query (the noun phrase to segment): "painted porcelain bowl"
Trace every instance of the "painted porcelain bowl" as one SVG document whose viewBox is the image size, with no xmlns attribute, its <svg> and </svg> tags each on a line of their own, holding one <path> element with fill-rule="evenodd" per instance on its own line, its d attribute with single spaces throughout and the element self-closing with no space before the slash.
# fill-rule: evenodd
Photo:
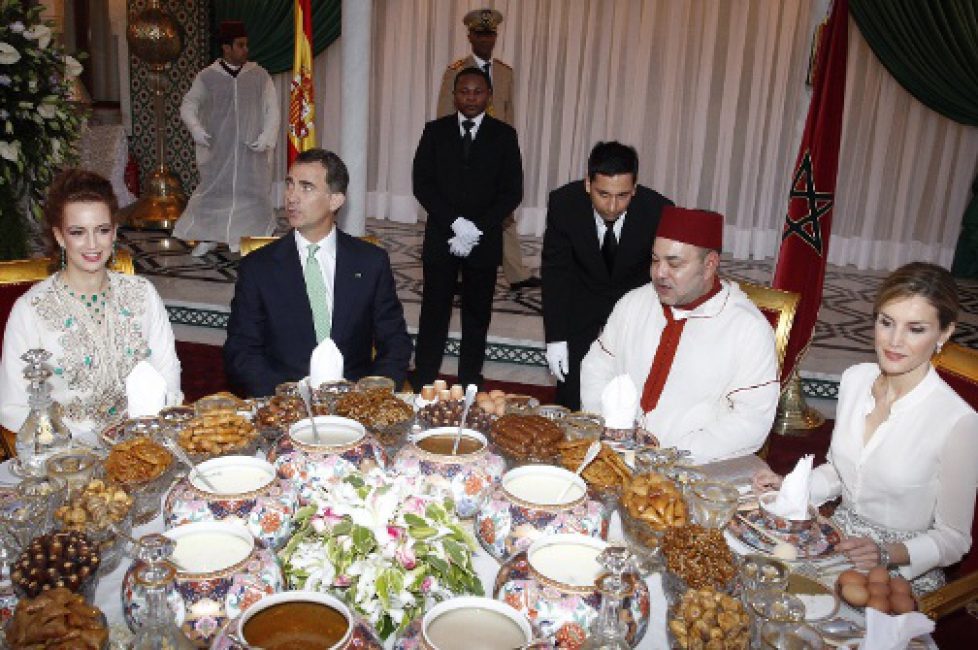
<svg viewBox="0 0 978 650">
<path fill-rule="evenodd" d="M 594 583 L 604 571 L 597 561 L 597 555 L 609 545 L 600 539 L 578 534 L 561 534 L 539 538 L 525 551 L 520 552 L 504 562 L 496 578 L 494 592 L 495 597 L 527 615 L 541 636 L 552 636 L 559 647 L 575 650 L 583 644 L 587 631 L 599 614 L 602 598 Z M 626 639 L 632 647 L 636 646 L 644 636 L 649 624 L 650 602 L 648 588 L 638 575 L 628 574 L 634 587 L 631 595 L 623 599 L 620 616 L 627 629 Z"/>
<path fill-rule="evenodd" d="M 488 598 L 476 597 L 456 597 L 433 606 L 423 617 L 411 622 L 394 643 L 394 650 L 466 650 L 471 647 L 471 639 L 492 639 L 495 647 L 508 649 L 522 647 L 533 639 L 534 631 L 526 616 L 505 603 Z"/>
<path fill-rule="evenodd" d="M 440 427 L 425 431 L 415 437 L 397 453 L 393 466 L 395 472 L 420 481 L 426 491 L 451 497 L 455 503 L 457 515 L 462 518 L 472 518 L 484 502 L 492 488 L 499 483 L 505 469 L 505 460 L 489 449 L 487 439 L 481 432 L 463 428 L 457 453 L 453 454 L 453 443 L 458 427 Z"/>
<path fill-rule="evenodd" d="M 779 493 L 775 491 L 763 492 L 757 497 L 762 520 L 765 527 L 777 533 L 796 534 L 805 532 L 813 527 L 817 513 L 812 506 L 808 506 L 808 517 L 804 519 L 791 519 L 777 514 L 771 509 L 777 499 Z"/>
<path fill-rule="evenodd" d="M 282 572 L 273 553 L 256 540 L 244 525 L 229 521 L 184 524 L 163 533 L 177 543 L 172 560 L 177 569 L 173 590 L 168 593 L 168 601 L 182 630 L 195 645 L 207 647 L 228 619 L 238 616 L 251 605 L 266 596 L 281 591 L 284 587 Z M 145 593 L 135 580 L 136 562 L 127 571 L 122 582 L 123 613 L 130 629 L 137 630 L 146 612 Z"/>
<path fill-rule="evenodd" d="M 565 469 L 547 465 L 527 465 L 508 471 L 477 514 L 475 528 L 476 536 L 485 549 L 498 560 L 504 560 L 519 551 L 526 550 L 532 542 L 543 536 L 561 533 L 578 533 L 607 539 L 609 512 L 601 502 L 588 497 L 586 484 L 582 478 Z"/>
<path fill-rule="evenodd" d="M 291 536 L 297 504 L 297 490 L 293 482 L 278 478 L 274 467 L 265 460 L 246 456 L 227 456 L 206 461 L 198 465 L 198 471 L 179 481 L 171 489 L 163 503 L 166 528 L 197 522 L 231 520 L 244 524 L 255 537 L 270 549 L 279 549 Z M 204 482 L 205 477 L 215 488 L 210 487 Z"/>
<path fill-rule="evenodd" d="M 383 645 L 370 625 L 352 612 L 342 601 L 331 595 L 312 591 L 288 591 L 265 597 L 249 606 L 240 616 L 230 620 L 217 636 L 211 646 L 211 650 L 238 650 L 243 646 L 235 639 L 244 640 L 250 645 L 270 650 L 304 647 L 326 650 L 381 650 Z M 281 625 L 282 620 L 302 621 L 305 625 Z M 303 635 L 293 637 L 297 630 Z"/>
<path fill-rule="evenodd" d="M 338 416 L 316 416 L 316 433 L 308 418 L 297 422 L 290 427 L 287 435 L 280 438 L 268 455 L 268 459 L 274 466 L 279 476 L 295 485 L 301 505 L 312 501 L 312 495 L 320 488 L 326 488 L 342 479 L 352 471 L 367 472 L 375 466 L 385 467 L 388 461 L 382 446 L 372 437 L 368 435 L 363 425 L 354 420 Z"/>
</svg>

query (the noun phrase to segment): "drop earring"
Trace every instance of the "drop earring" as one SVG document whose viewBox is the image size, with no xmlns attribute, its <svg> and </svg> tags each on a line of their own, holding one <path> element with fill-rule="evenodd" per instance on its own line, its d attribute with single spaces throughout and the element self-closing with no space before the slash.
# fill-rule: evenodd
<svg viewBox="0 0 978 650">
<path fill-rule="evenodd" d="M 936 354 L 940 354 L 942 351 L 943 347 L 943 343 L 939 342 L 936 346 Z"/>
<path fill-rule="evenodd" d="M 63 271 L 66 267 L 66 252 L 64 247 L 60 247 L 60 267 Z"/>
</svg>

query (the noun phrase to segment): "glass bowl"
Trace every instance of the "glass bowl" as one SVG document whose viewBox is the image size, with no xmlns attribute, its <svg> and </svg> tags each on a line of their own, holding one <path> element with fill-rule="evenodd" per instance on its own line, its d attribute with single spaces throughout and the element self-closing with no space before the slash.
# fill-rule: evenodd
<svg viewBox="0 0 978 650">
<path fill-rule="evenodd" d="M 97 545 L 83 533 L 76 531 L 57 531 L 34 537 L 20 553 L 10 567 L 10 577 L 14 591 L 19 598 L 34 598 L 47 588 L 62 586 L 82 596 L 91 604 L 98 582 L 100 559 Z"/>
<path fill-rule="evenodd" d="M 739 492 L 733 484 L 713 481 L 701 481 L 691 484 L 687 501 L 690 507 L 691 513 L 695 522 L 707 528 L 723 529 L 731 520 L 737 509 L 739 497 Z"/>
<path fill-rule="evenodd" d="M 558 421 L 564 431 L 566 439 L 571 440 L 599 440 L 604 430 L 604 418 L 597 414 L 579 411 L 568 414 L 563 419 Z"/>
<path fill-rule="evenodd" d="M 134 429 L 129 433 L 124 433 L 113 446 L 103 466 L 107 482 L 117 484 L 133 497 L 132 517 L 135 526 L 150 522 L 160 511 L 162 496 L 174 479 L 178 466 L 178 461 L 166 447 L 164 438 L 158 428 L 155 433 L 149 434 L 141 433 L 141 429 Z M 132 463 L 134 451 L 120 449 L 120 444 L 139 438 L 146 438 L 157 446 L 148 448 L 152 453 L 143 453 L 135 458 L 145 458 L 139 465 Z M 120 457 L 113 463 L 114 454 L 127 454 Z M 159 466 L 164 466 L 161 472 L 157 473 Z"/>
<path fill-rule="evenodd" d="M 396 384 L 393 379 L 383 376 L 367 376 L 360 379 L 356 382 L 356 390 L 360 392 L 381 388 L 390 392 L 394 393 L 396 389 Z"/>
<path fill-rule="evenodd" d="M 528 395 L 508 394 L 504 398 L 504 412 L 508 414 L 512 413 L 526 415 L 535 414 L 537 408 L 541 405 L 538 399 Z"/>
<path fill-rule="evenodd" d="M 626 507 L 620 507 L 619 512 L 621 520 L 622 532 L 626 540 L 635 554 L 643 575 L 662 569 L 661 543 L 664 531 L 656 529 L 648 522 L 631 515 Z"/>
<path fill-rule="evenodd" d="M 35 527 L 33 534 L 49 531 L 52 526 L 54 511 L 65 502 L 67 495 L 67 486 L 63 480 L 54 476 L 46 476 L 42 477 L 27 477 L 21 480 L 16 487 L 17 493 L 26 499 L 36 500 L 39 508 L 40 518 L 34 521 Z"/>
<path fill-rule="evenodd" d="M 570 409 L 564 406 L 555 404 L 546 404 L 538 407 L 537 406 L 536 413 L 550 420 L 559 422 L 571 413 Z"/>
<path fill-rule="evenodd" d="M 69 495 L 83 488 L 93 478 L 101 463 L 101 458 L 91 451 L 83 449 L 74 449 L 54 454 L 45 461 L 46 475 L 58 478 L 66 484 Z"/>
<path fill-rule="evenodd" d="M 84 489 L 73 495 L 66 504 L 55 512 L 55 526 L 61 530 L 74 530 L 84 533 L 93 543 L 97 544 L 101 559 L 99 570 L 102 575 L 109 573 L 117 566 L 125 548 L 125 536 L 131 536 L 134 498 L 119 486 L 107 484 L 100 480 L 95 480 L 86 485 Z"/>
</svg>

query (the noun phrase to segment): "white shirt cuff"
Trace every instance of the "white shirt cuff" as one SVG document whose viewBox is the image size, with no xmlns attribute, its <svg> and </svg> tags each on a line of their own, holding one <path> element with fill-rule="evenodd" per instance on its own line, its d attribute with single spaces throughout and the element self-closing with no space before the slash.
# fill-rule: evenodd
<svg viewBox="0 0 978 650">
<path fill-rule="evenodd" d="M 911 580 L 917 577 L 939 565 L 940 557 L 940 552 L 935 542 L 928 535 L 924 534 L 903 542 L 908 552 L 910 563 L 899 568 L 900 573 L 907 579 Z"/>
</svg>

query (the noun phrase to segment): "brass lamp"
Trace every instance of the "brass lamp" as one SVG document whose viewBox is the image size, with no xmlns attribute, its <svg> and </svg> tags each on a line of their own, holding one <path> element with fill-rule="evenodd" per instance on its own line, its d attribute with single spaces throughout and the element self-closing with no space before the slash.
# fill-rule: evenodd
<svg viewBox="0 0 978 650">
<path fill-rule="evenodd" d="M 137 202 L 122 211 L 132 227 L 171 230 L 186 206 L 187 199 L 179 180 L 166 165 L 163 144 L 163 99 L 170 86 L 168 75 L 170 64 L 179 57 L 183 46 L 183 35 L 181 27 L 174 17 L 159 6 L 159 0 L 151 0 L 148 7 L 130 19 L 127 34 L 127 42 L 134 55 L 145 62 L 150 68 L 150 82 L 153 92 L 153 102 L 156 133 L 156 166 L 144 183 L 142 195 Z"/>
</svg>

